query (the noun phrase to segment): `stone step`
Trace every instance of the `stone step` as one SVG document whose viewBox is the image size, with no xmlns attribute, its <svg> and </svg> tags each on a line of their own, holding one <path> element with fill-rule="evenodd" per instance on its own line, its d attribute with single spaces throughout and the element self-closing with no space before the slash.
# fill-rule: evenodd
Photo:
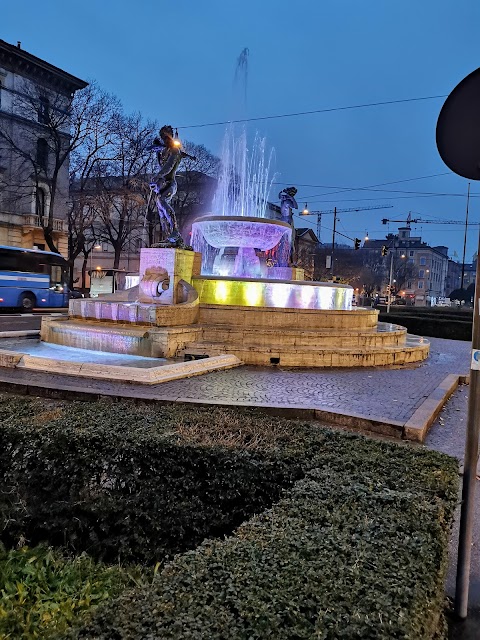
<svg viewBox="0 0 480 640">
<path fill-rule="evenodd" d="M 371 329 L 353 330 L 345 330 L 329 328 L 325 329 L 313 329 L 302 330 L 287 328 L 281 330 L 272 328 L 252 327 L 233 327 L 229 325 L 201 325 L 201 341 L 207 343 L 219 343 L 261 348 L 306 347 L 336 347 L 363 347 L 404 345 L 405 341 L 407 330 L 402 326 L 386 323 L 380 323 L 377 327 Z"/>
<path fill-rule="evenodd" d="M 246 364 L 257 365 L 277 365 L 288 367 L 356 367 L 400 365 L 416 362 L 423 360 L 428 356 L 429 342 L 423 338 L 409 335 L 405 344 L 397 346 L 349 347 L 296 347 L 286 346 L 279 348 L 261 348 L 257 346 L 253 346 L 218 343 L 193 342 L 187 345 L 180 354 L 189 357 L 205 355 L 233 354 Z"/>
</svg>

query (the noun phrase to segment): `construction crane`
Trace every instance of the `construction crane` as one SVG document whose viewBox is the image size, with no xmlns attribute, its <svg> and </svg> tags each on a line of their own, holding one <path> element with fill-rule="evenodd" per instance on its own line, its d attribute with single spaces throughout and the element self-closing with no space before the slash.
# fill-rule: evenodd
<svg viewBox="0 0 480 640">
<path fill-rule="evenodd" d="M 317 238 L 320 244 L 321 222 L 321 217 L 325 214 L 334 214 L 333 237 L 332 245 L 334 246 L 335 242 L 337 215 L 339 213 L 355 212 L 369 210 L 389 208 L 393 208 L 393 205 L 378 205 L 363 207 L 356 207 L 341 209 L 336 208 L 328 210 L 315 211 L 309 212 L 306 203 L 303 211 L 297 217 L 308 216 L 317 216 Z"/>
<path fill-rule="evenodd" d="M 421 218 L 412 218 L 410 213 L 406 220 L 404 219 L 392 219 L 382 218 L 382 224 L 395 223 L 405 223 L 410 229 L 410 224 L 456 224 L 465 226 L 466 225 L 465 221 L 451 220 L 430 219 L 426 220 Z M 467 223 L 468 226 L 472 226 L 480 224 L 480 223 Z"/>
</svg>

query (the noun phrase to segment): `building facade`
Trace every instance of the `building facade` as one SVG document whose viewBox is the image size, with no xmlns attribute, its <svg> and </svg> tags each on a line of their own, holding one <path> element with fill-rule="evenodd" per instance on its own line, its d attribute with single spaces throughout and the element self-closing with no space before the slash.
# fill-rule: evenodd
<svg viewBox="0 0 480 640">
<path fill-rule="evenodd" d="M 431 247 L 418 236 L 411 236 L 411 229 L 409 225 L 399 228 L 398 234 L 390 234 L 384 239 L 366 241 L 362 250 L 367 253 L 369 261 L 383 260 L 383 282 L 382 289 L 385 293 L 389 283 L 390 267 L 392 268 L 392 283 L 394 291 L 398 296 L 419 306 L 425 306 L 429 304 L 431 299 L 446 295 L 449 258 L 448 257 L 448 247 L 444 246 Z M 386 255 L 382 257 L 382 249 Z"/>
<path fill-rule="evenodd" d="M 54 113 L 63 116 L 56 121 L 61 122 L 56 132 L 56 144 L 60 149 L 68 147 L 69 132 L 68 121 L 68 109 L 74 92 L 85 87 L 87 83 L 21 49 L 20 42 L 16 47 L 0 39 L 0 244 L 6 245 L 49 250 L 45 240 L 44 227 L 51 211 L 53 212 L 52 238 L 59 251 L 66 256 L 68 251 L 67 230 L 67 208 L 69 184 L 68 155 L 57 173 L 56 179 L 52 180 L 53 164 L 51 152 L 53 144 L 52 121 L 49 114 Z M 51 205 L 53 187 L 55 191 L 53 211 Z"/>
</svg>

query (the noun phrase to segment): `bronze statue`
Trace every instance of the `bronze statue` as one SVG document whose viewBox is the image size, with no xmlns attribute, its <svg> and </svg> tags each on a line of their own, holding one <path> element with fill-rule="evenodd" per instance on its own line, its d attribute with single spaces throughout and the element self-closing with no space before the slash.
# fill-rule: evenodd
<svg viewBox="0 0 480 640">
<path fill-rule="evenodd" d="M 289 187 L 282 190 L 279 194 L 281 213 L 281 219 L 291 225 L 293 224 L 293 213 L 292 209 L 298 209 L 298 205 L 295 199 L 295 196 L 298 190 L 294 187 Z"/>
<path fill-rule="evenodd" d="M 289 187 L 282 190 L 279 195 L 281 214 L 281 220 L 291 225 L 292 229 L 289 257 L 289 263 L 295 267 L 297 258 L 296 253 L 296 247 L 295 230 L 293 222 L 293 209 L 298 209 L 298 205 L 295 198 L 297 191 L 296 187 Z"/>
<path fill-rule="evenodd" d="M 154 197 L 159 216 L 161 229 L 161 240 L 160 245 L 169 247 L 188 248 L 180 234 L 174 209 L 170 204 L 177 191 L 176 173 L 179 165 L 183 158 L 197 159 L 181 150 L 181 143 L 174 135 L 173 127 L 166 125 L 159 130 L 159 137 L 154 139 L 152 148 L 155 150 L 160 168 L 155 181 L 150 184 L 151 193 Z"/>
</svg>

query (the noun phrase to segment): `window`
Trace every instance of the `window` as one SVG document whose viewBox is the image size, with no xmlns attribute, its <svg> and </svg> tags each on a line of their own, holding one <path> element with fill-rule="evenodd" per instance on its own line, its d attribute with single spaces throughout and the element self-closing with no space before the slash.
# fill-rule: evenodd
<svg viewBox="0 0 480 640">
<path fill-rule="evenodd" d="M 61 285 L 63 282 L 63 275 L 61 266 L 53 265 L 51 266 L 51 270 L 50 285 L 52 286 Z"/>
<path fill-rule="evenodd" d="M 410 281 L 407 282 L 407 287 L 405 288 L 410 289 L 412 288 L 412 282 Z"/>
<path fill-rule="evenodd" d="M 426 257 L 421 257 L 420 260 L 420 265 L 425 266 L 426 264 Z"/>
<path fill-rule="evenodd" d="M 40 103 L 38 111 L 38 122 L 46 125 L 49 121 L 49 99 L 45 96 L 40 97 Z"/>
<path fill-rule="evenodd" d="M 42 188 L 38 187 L 36 191 L 36 209 L 35 211 L 37 216 L 43 217 L 45 214 L 45 192 Z"/>
<path fill-rule="evenodd" d="M 424 287 L 424 283 L 423 281 L 419 281 L 418 284 L 418 289 L 423 289 Z"/>
<path fill-rule="evenodd" d="M 39 138 L 37 141 L 37 147 L 36 160 L 38 167 L 46 173 L 48 168 L 48 144 L 46 138 Z"/>
<path fill-rule="evenodd" d="M 409 256 L 412 257 L 414 256 L 414 251 L 409 251 Z"/>
<path fill-rule="evenodd" d="M 422 269 L 420 269 L 418 273 L 419 278 L 424 278 L 424 270 Z"/>
</svg>

